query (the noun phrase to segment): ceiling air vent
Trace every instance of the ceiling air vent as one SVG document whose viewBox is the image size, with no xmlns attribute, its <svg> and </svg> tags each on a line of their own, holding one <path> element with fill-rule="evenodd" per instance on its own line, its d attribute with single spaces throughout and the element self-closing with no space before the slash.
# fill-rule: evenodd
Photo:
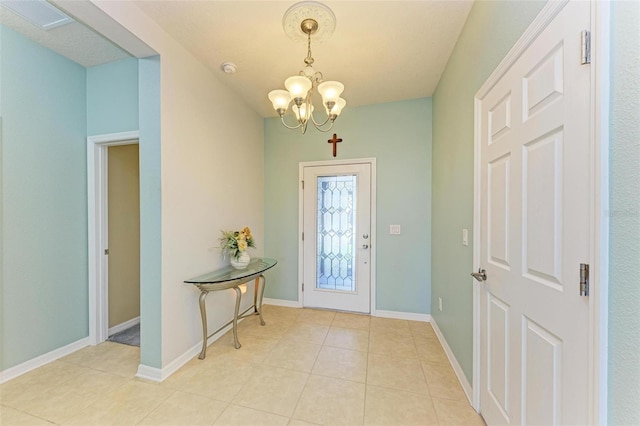
<svg viewBox="0 0 640 426">
<path fill-rule="evenodd" d="M 2 0 L 0 4 L 38 27 L 45 30 L 49 30 L 54 28 L 74 22 L 74 20 L 44 0 Z"/>
</svg>

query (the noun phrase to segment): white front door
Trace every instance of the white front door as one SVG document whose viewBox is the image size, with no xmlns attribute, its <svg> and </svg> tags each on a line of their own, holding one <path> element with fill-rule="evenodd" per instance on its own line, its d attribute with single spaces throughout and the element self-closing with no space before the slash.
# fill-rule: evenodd
<svg viewBox="0 0 640 426">
<path fill-rule="evenodd" d="M 479 102 L 480 164 L 480 268 L 486 269 L 487 281 L 474 284 L 480 286 L 480 407 L 487 424 L 542 425 L 587 424 L 589 408 L 589 298 L 580 295 L 580 266 L 589 262 L 591 239 L 590 220 L 593 165 L 590 138 L 590 65 L 581 65 L 581 31 L 590 28 L 590 2 L 570 1 L 558 14 Z"/>
<path fill-rule="evenodd" d="M 370 313 L 371 194 L 371 165 L 367 163 L 333 165 L 307 166 L 303 167 L 303 228 L 304 232 L 303 251 L 303 302 L 304 306 Z"/>
</svg>

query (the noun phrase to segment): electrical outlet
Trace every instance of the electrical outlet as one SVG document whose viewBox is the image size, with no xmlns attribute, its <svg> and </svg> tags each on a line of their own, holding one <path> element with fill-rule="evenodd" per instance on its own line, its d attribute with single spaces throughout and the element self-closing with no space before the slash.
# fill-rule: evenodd
<svg viewBox="0 0 640 426">
<path fill-rule="evenodd" d="M 468 246 L 469 245 L 468 236 L 468 229 L 464 228 L 463 230 L 462 228 L 462 242 L 464 246 Z"/>
<path fill-rule="evenodd" d="M 401 226 L 399 225 L 390 225 L 390 232 L 388 232 L 392 235 L 400 235 L 401 233 Z"/>
<path fill-rule="evenodd" d="M 439 310 L 441 313 L 443 309 L 442 304 L 442 299 L 440 296 L 438 299 Z"/>
</svg>

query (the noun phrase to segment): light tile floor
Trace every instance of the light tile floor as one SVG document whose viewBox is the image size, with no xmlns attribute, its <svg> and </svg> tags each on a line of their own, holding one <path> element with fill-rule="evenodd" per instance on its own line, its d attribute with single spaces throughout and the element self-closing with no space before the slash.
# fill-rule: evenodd
<svg viewBox="0 0 640 426">
<path fill-rule="evenodd" d="M 107 342 L 94 347 L 89 347 L 0 385 L 0 425 L 17 425 L 236 425 L 484 425 L 482 418 L 471 408 L 430 325 L 426 323 L 308 309 L 295 309 L 266 305 L 263 312 L 267 326 L 261 327 L 256 317 L 248 318 L 239 325 L 240 350 L 233 349 L 231 333 L 226 334 L 208 348 L 206 360 L 193 359 L 163 383 L 159 384 L 134 378 L 140 354 L 138 348 Z"/>
</svg>

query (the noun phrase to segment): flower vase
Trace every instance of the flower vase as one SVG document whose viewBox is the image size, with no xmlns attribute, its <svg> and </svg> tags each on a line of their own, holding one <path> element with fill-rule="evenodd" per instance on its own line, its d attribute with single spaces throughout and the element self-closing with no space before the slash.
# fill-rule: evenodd
<svg viewBox="0 0 640 426">
<path fill-rule="evenodd" d="M 248 265 L 251 259 L 247 251 L 242 251 L 238 257 L 238 258 L 231 257 L 230 259 L 230 263 L 233 268 L 241 270 L 241 269 L 245 269 Z"/>
</svg>

